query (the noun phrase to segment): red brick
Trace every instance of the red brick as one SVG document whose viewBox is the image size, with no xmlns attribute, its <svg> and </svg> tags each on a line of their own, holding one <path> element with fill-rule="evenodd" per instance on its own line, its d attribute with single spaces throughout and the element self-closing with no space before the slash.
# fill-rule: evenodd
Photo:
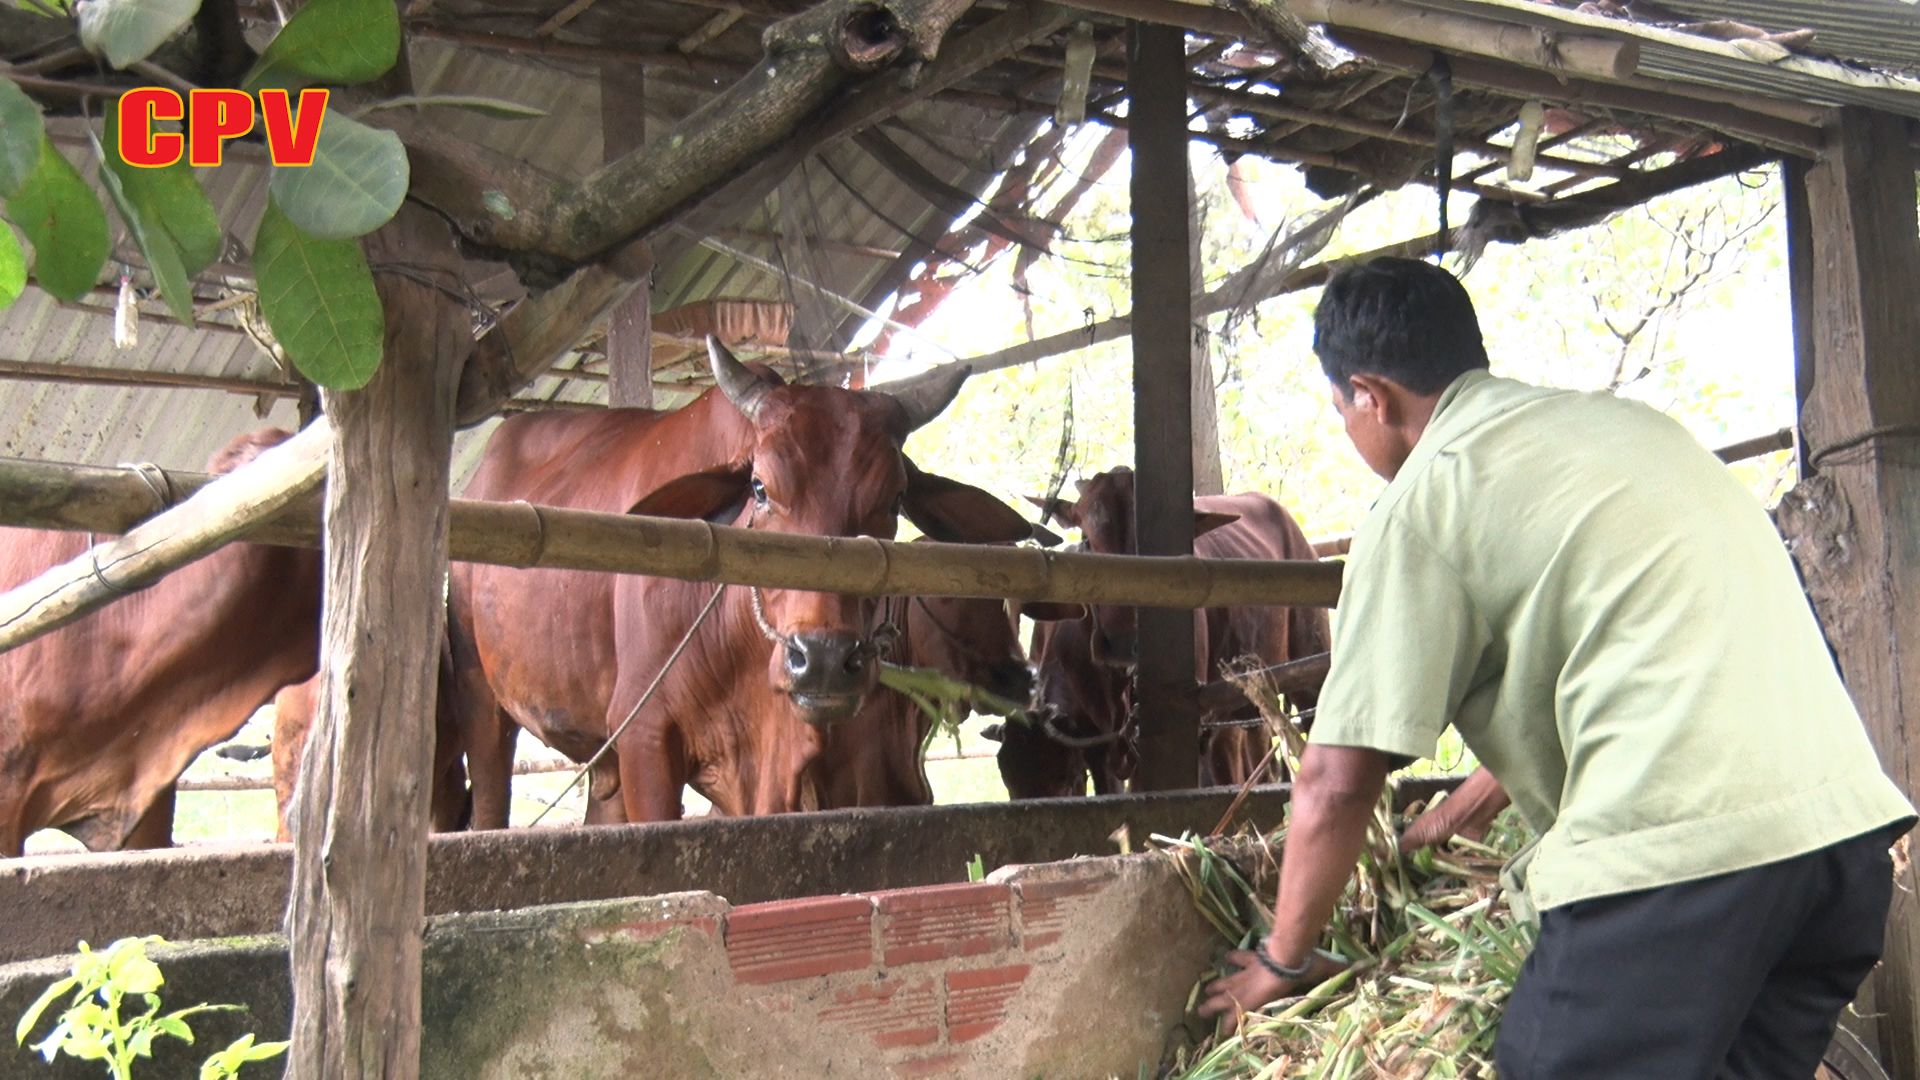
<svg viewBox="0 0 1920 1080">
<path fill-rule="evenodd" d="M 951 972 L 946 975 L 947 993 L 947 1025 L 950 1041 L 956 1044 L 984 1036 L 1006 1019 L 1010 1002 L 1018 993 L 1031 969 L 1029 965 L 1019 964 L 973 971 Z"/>
<path fill-rule="evenodd" d="M 867 1035 L 882 1049 L 929 1045 L 938 1041 L 940 1034 L 940 1012 L 936 984 L 930 977 L 916 980 L 882 979 L 874 983 L 844 989 L 834 994 L 834 1003 L 820 1011 L 821 1022 L 843 1026 L 854 1032 Z"/>
<path fill-rule="evenodd" d="M 1029 950 L 1039 949 L 1057 942 L 1066 928 L 1075 920 L 1078 909 L 1107 884 L 1105 880 L 1080 878 L 1043 882 L 1019 882 L 1014 886 L 1020 917 L 1020 935 L 1022 947 Z"/>
<path fill-rule="evenodd" d="M 744 983 L 767 983 L 864 969 L 872 965 L 872 901 L 864 897 L 832 897 L 753 904 L 734 908 L 726 920 L 725 941 L 733 974 Z"/>
<path fill-rule="evenodd" d="M 1002 884 L 974 883 L 904 889 L 874 894 L 882 921 L 882 960 L 887 967 L 959 957 L 972 956 L 1012 946 L 1012 890 Z"/>
</svg>

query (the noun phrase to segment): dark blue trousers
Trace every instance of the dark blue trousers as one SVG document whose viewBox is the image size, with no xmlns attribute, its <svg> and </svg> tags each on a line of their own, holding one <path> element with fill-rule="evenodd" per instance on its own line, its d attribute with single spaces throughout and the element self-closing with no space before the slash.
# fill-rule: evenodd
<svg viewBox="0 0 1920 1080">
<path fill-rule="evenodd" d="M 1503 1080 L 1811 1080 L 1843 1010 L 1880 957 L 1893 885 L 1889 845 L 1912 824 L 1904 822 L 1792 859 L 1704 879 L 1565 905 L 1542 912 L 1539 938 L 1507 1005 L 1496 1045 L 1496 1066 Z"/>
</svg>

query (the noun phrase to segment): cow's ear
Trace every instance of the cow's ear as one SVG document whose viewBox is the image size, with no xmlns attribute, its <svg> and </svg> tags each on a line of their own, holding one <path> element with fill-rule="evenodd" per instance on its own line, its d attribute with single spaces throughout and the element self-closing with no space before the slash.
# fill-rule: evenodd
<svg viewBox="0 0 1920 1080">
<path fill-rule="evenodd" d="M 1194 537 L 1198 537 L 1213 530 L 1239 520 L 1239 515 L 1230 513 L 1209 512 L 1195 510 L 1195 518 Z"/>
<path fill-rule="evenodd" d="M 1080 525 L 1075 505 L 1058 498 L 1046 498 L 1026 496 L 1026 500 L 1043 511 L 1043 520 L 1050 518 L 1077 529 Z"/>
<path fill-rule="evenodd" d="M 730 524 L 738 518 L 748 496 L 750 471 L 742 467 L 711 470 L 677 477 L 636 502 L 629 510 L 630 514 L 687 519 L 703 519 L 719 524 Z"/>
<path fill-rule="evenodd" d="M 1062 537 L 1040 524 L 1032 524 L 1031 529 L 1031 539 L 1043 547 L 1050 548 L 1060 546 L 1064 541 Z"/>
<path fill-rule="evenodd" d="M 908 482 L 902 505 L 902 513 L 930 539 L 945 542 L 1002 543 L 1029 539 L 1033 534 L 1033 526 L 1011 507 L 984 490 L 947 478 L 923 472 L 909 460 L 907 464 Z"/>
<path fill-rule="evenodd" d="M 1082 604 L 1044 601 L 1025 601 L 1020 604 L 1020 614 L 1037 622 L 1060 621 L 1071 621 L 1083 618 L 1086 614 L 1086 608 Z"/>
</svg>

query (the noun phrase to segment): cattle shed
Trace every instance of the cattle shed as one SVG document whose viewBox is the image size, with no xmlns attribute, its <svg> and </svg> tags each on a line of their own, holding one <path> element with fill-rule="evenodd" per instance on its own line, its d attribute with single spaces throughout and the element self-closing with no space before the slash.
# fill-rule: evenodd
<svg viewBox="0 0 1920 1080">
<path fill-rule="evenodd" d="M 563 849 L 596 867 L 710 841 L 762 852 L 818 834 L 850 870 L 786 884 L 787 895 L 902 890 L 931 883 L 880 849 L 922 829 L 955 854 L 997 829 L 1021 835 L 1009 863 L 1095 853 L 1114 823 L 1177 829 L 1218 809 L 1192 802 L 1199 732 L 1189 609 L 1223 602 L 1335 605 L 1338 563 L 1232 565 L 1192 558 L 1194 327 L 1208 313 L 1324 282 L 1335 266 L 1299 237 L 1210 290 L 1197 287 L 1185 175 L 1189 142 L 1300 165 L 1314 190 L 1355 204 L 1410 183 L 1451 192 L 1454 218 L 1389 252 L 1473 251 L 1588 226 L 1662 193 L 1780 161 L 1788 215 L 1801 481 L 1775 514 L 1885 767 L 1911 799 L 1918 789 L 1906 717 L 1920 686 L 1920 305 L 1914 152 L 1920 107 L 1920 12 L 1907 0 L 1559 0 L 1086 0 L 1070 5 L 1012 0 L 407 0 L 399 64 L 376 81 L 335 90 L 338 109 L 405 94 L 480 95 L 538 109 L 519 119 L 445 109 L 386 108 L 360 117 L 399 138 L 411 167 L 407 204 L 362 244 L 384 304 L 384 361 L 362 389 L 321 391 L 298 374 L 264 323 L 248 251 L 273 172 L 257 143 L 200 174 L 227 236 L 218 258 L 192 280 L 193 326 L 167 313 L 139 244 L 119 234 L 94 290 L 63 302 L 31 284 L 0 318 L 0 523 L 98 534 L 88 554 L 0 597 L 0 649 L 46 634 L 240 538 L 324 552 L 324 685 L 290 849 L 219 856 L 183 851 L 0 866 L 0 888 L 45 905 L 50 887 L 82 899 L 137 865 L 145 896 L 201 897 L 246 874 L 250 900 L 180 933 L 215 938 L 272 928 L 286 899 L 293 1077 L 421 1076 L 422 984 L 452 962 L 422 943 L 426 913 L 458 913 L 439 875 L 549 866 Z M 1041 804 L 1016 821 L 968 807 L 427 839 L 436 669 L 448 559 L 885 596 L 905 592 L 1141 605 L 1139 795 Z M 797 381 L 864 386 L 879 360 L 866 346 L 876 329 L 910 336 L 916 312 L 938 301 L 938 271 L 989 245 L 1045 249 L 1051 224 L 1034 199 L 1037 173 L 1081 123 L 1121 131 L 1132 152 L 1132 312 L 1126 317 L 953 362 L 987 371 L 1130 335 L 1136 408 L 1137 558 L 757 534 L 686 521 L 455 500 L 500 414 L 685 403 L 710 380 L 701 345 L 709 333 Z M 0 6 L 0 73 L 41 105 L 51 141 L 99 188 L 91 137 L 115 94 L 150 83 L 232 85 L 288 14 L 281 3 L 209 0 L 153 58 L 122 72 L 78 49 L 70 20 Z M 1920 1078 L 1920 934 L 1913 869 L 1903 861 L 1883 962 L 1851 1020 L 1894 1078 Z M 652 917 L 626 908 L 583 915 L 577 927 L 753 925 L 705 898 Z M 1013 873 L 975 893 L 1004 921 L 1081 886 Z M 264 420 L 300 433 L 230 475 L 197 476 L 211 453 Z M 570 896 L 502 880 L 499 907 L 667 891 L 614 873 Z M 942 982 L 938 1000 L 991 1001 L 1017 956 Z M 118 933 L 126 909 L 105 904 L 84 934 Z M 887 388 L 929 387 L 949 373 L 938 363 Z M 782 889 L 761 883 L 727 900 L 775 900 Z M 734 883 L 752 875 L 702 863 L 694 870 Z M 876 892 L 873 913 L 917 902 Z"/>
</svg>

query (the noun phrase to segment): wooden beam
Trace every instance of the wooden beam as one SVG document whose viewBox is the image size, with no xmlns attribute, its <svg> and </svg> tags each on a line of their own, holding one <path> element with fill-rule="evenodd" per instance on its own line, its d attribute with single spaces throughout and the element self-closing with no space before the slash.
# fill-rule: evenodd
<svg viewBox="0 0 1920 1080">
<path fill-rule="evenodd" d="M 277 382 L 264 379 L 205 375 L 198 373 L 115 368 L 108 366 L 11 360 L 0 360 L 0 379 L 26 381 L 121 387 L 211 390 L 253 397 L 267 396 L 285 398 L 297 397 L 300 389 L 296 384 Z"/>
<path fill-rule="evenodd" d="M 467 31 L 423 23 L 409 23 L 409 36 L 481 50 L 521 56 L 530 56 L 592 64 L 682 72 L 708 79 L 739 79 L 751 70 L 751 66 L 719 58 L 693 55 L 673 49 L 637 49 L 621 46 L 593 45 L 475 31 Z"/>
<path fill-rule="evenodd" d="M 635 289 L 615 306 L 609 317 L 605 346 L 608 368 L 609 404 L 615 407 L 653 407 L 651 307 L 651 267 L 648 274 L 638 279 Z M 600 74 L 600 115 L 604 158 L 609 161 L 640 148 L 646 141 L 644 68 L 603 64 Z M 652 254 L 649 247 L 644 256 L 651 262 Z"/>
<path fill-rule="evenodd" d="M 331 432 L 324 418 L 208 486 L 191 498 L 137 526 L 124 537 L 96 545 L 73 560 L 50 569 L 0 595 L 0 652 L 10 649 L 68 623 L 158 580 L 169 572 L 206 555 L 319 486 L 324 475 Z"/>
<path fill-rule="evenodd" d="M 436 686 L 445 620 L 443 589 L 448 563 L 448 490 L 459 367 L 471 344 L 471 315 L 458 296 L 414 277 L 386 274 L 377 278 L 386 319 L 385 360 L 365 389 L 323 393 L 334 436 L 326 493 L 322 689 L 291 812 L 295 857 L 287 920 L 294 1004 L 287 1076 L 295 1080 L 414 1080 L 421 1067 L 421 965 L 430 785 L 420 779 L 433 774 Z M 372 265 L 402 263 L 429 277 L 458 280 L 462 262 L 447 224 L 422 207 L 410 206 L 364 243 Z"/>
<path fill-rule="evenodd" d="M 1189 556 L 1194 538 L 1190 352 L 1193 319 L 1186 182 L 1188 157 L 1185 34 L 1171 27 L 1136 22 L 1129 27 L 1128 45 L 1132 295 L 1132 323 L 1135 443 L 1134 520 L 1137 552 L 1150 556 Z M 1191 788 L 1198 782 L 1199 732 L 1194 683 L 1195 653 L 1192 613 L 1168 608 L 1142 608 L 1138 612 L 1134 676 L 1140 733 L 1138 770 L 1132 782 L 1135 791 Z"/>
<path fill-rule="evenodd" d="M 1885 769 L 1909 799 L 1920 803 L 1920 744 L 1908 732 L 1914 702 L 1920 697 L 1920 555 L 1914 512 L 1920 505 L 1920 366 L 1914 361 L 1920 337 L 1920 222 L 1916 221 L 1915 161 L 1903 118 L 1850 108 L 1842 111 L 1829 153 L 1804 174 L 1809 245 L 1790 249 L 1808 284 L 1794 318 L 1811 326 L 1811 378 L 1799 421 L 1812 475 L 1788 495 L 1781 518 L 1810 596 Z M 1911 862 L 1901 861 L 1882 963 L 1870 981 L 1881 1061 L 1893 1076 L 1920 1076 L 1920 887 Z"/>
<path fill-rule="evenodd" d="M 1641 79 L 1630 85 L 1574 77 L 1477 56 L 1458 56 L 1449 61 L 1456 86 L 1475 87 L 1572 106 L 1622 110 L 1680 121 L 1806 157 L 1815 156 L 1826 142 L 1821 127 L 1711 98 L 1711 91 L 1688 84 L 1660 83 Z M 1360 31 L 1337 30 L 1334 37 L 1376 63 L 1410 74 L 1421 74 L 1432 64 L 1432 50 L 1392 37 Z"/>
</svg>

